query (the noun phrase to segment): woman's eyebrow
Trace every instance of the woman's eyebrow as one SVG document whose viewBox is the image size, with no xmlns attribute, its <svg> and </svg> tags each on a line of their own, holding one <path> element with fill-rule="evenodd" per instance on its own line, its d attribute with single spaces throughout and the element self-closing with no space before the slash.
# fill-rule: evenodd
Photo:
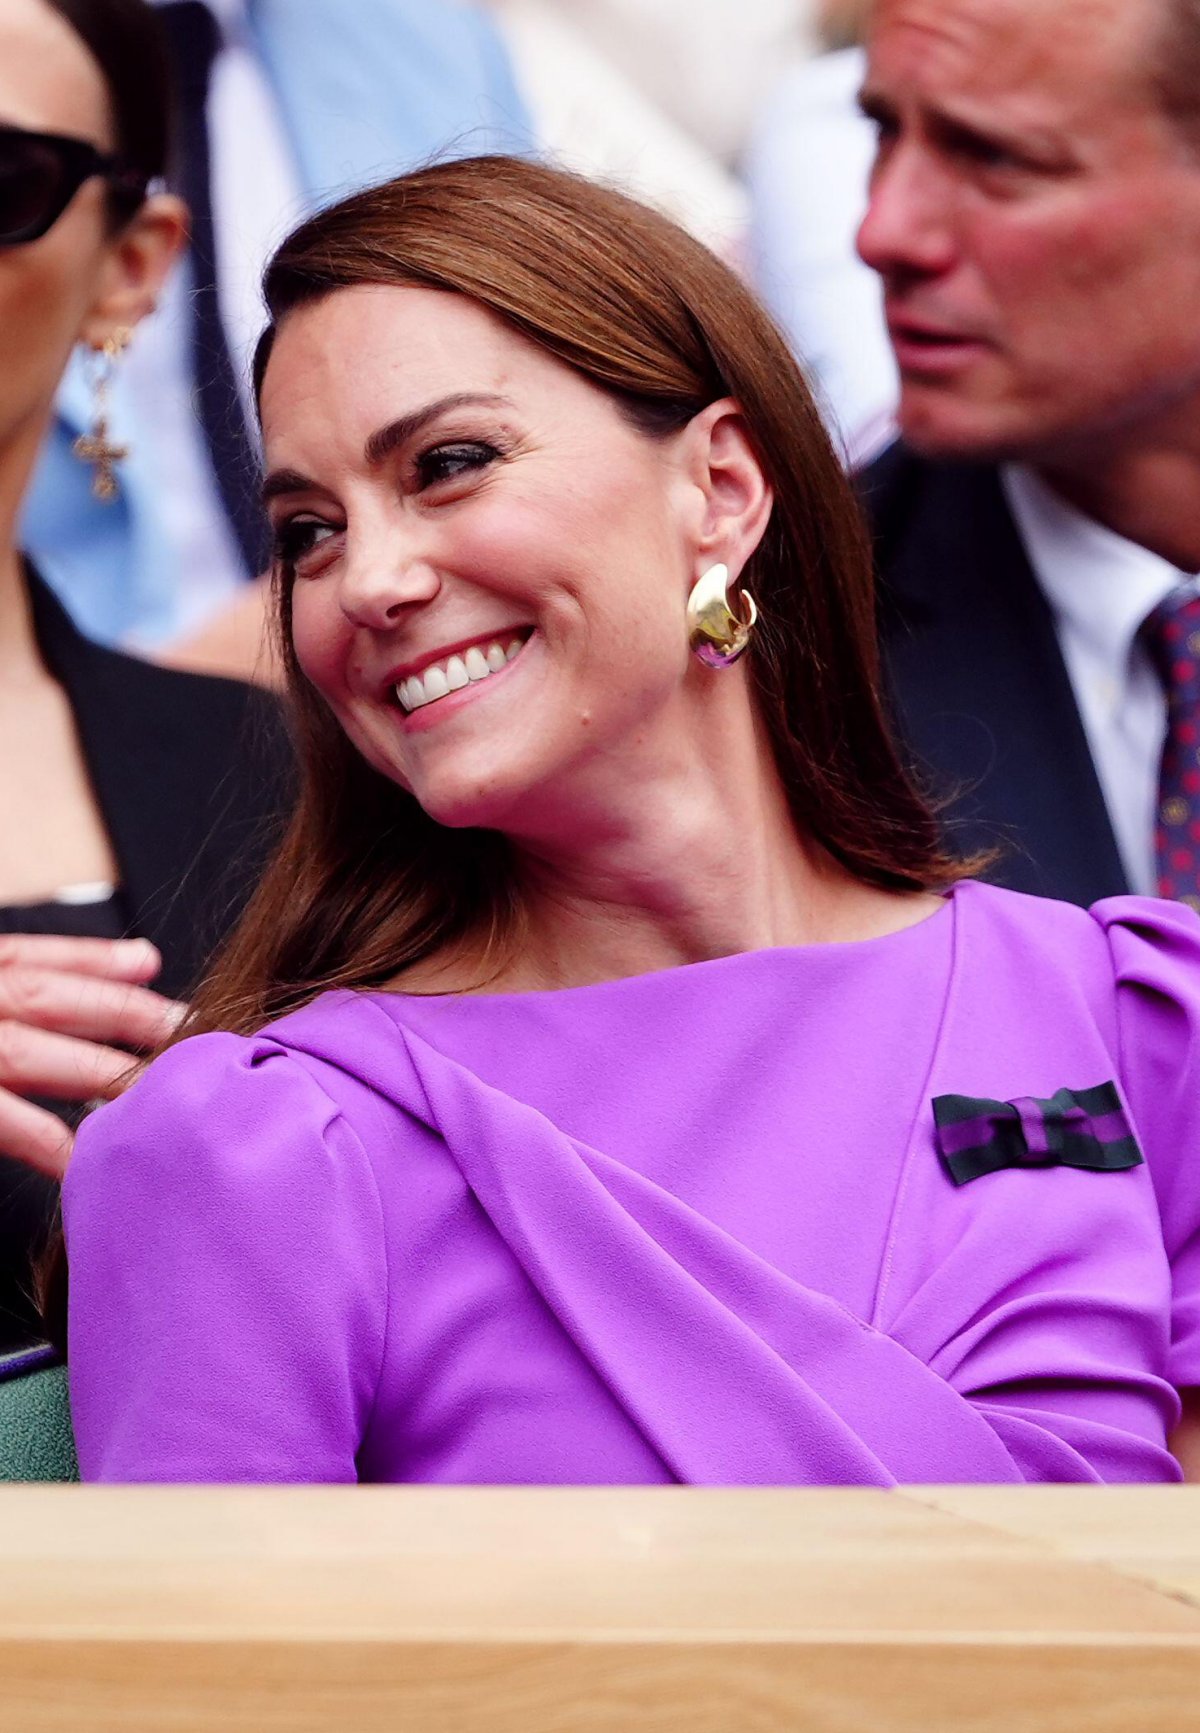
<svg viewBox="0 0 1200 1733">
<path fill-rule="evenodd" d="M 511 400 L 501 395 L 492 393 L 458 393 L 449 395 L 388 423 L 370 436 L 364 448 L 364 458 L 368 467 L 377 467 L 394 451 L 407 443 L 424 427 L 443 413 L 469 405 L 511 405 Z"/>
<path fill-rule="evenodd" d="M 440 415 L 468 405 L 511 406 L 511 399 L 497 393 L 457 393 L 448 395 L 385 425 L 369 437 L 364 448 L 364 458 L 368 467 L 376 467 Z M 263 483 L 261 497 L 264 504 L 278 496 L 313 491 L 318 487 L 312 479 L 295 470 L 285 468 L 270 472 Z"/>
<path fill-rule="evenodd" d="M 312 491 L 316 485 L 312 480 L 297 471 L 289 469 L 280 469 L 271 472 L 264 480 L 261 491 L 261 498 L 264 505 L 274 498 L 283 495 Z"/>
</svg>

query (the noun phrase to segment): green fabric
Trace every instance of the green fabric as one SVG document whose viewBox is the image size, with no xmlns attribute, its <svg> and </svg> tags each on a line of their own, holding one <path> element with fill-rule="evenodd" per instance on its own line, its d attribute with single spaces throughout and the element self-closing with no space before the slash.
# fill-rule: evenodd
<svg viewBox="0 0 1200 1733">
<path fill-rule="evenodd" d="M 78 1481 L 79 1473 L 69 1410 L 66 1366 L 52 1364 L 0 1382 L 0 1482 Z"/>
</svg>

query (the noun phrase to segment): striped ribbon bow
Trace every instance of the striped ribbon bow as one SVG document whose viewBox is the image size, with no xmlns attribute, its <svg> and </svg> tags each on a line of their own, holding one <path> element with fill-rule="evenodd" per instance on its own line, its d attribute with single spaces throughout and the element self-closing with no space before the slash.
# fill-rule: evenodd
<svg viewBox="0 0 1200 1733">
<path fill-rule="evenodd" d="M 933 1100 L 938 1150 L 948 1173 L 957 1187 L 1004 1168 L 1064 1166 L 1094 1171 L 1122 1171 L 1138 1166 L 1143 1159 L 1113 1081 L 1080 1091 L 1061 1089 L 1048 1099 L 1022 1097 L 1001 1101 L 957 1095 L 942 1095 Z"/>
</svg>

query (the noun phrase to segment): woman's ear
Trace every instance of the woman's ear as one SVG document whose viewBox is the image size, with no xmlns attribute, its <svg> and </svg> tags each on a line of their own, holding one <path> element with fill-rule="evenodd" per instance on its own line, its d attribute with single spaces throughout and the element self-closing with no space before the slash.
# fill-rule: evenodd
<svg viewBox="0 0 1200 1733">
<path fill-rule="evenodd" d="M 728 397 L 709 404 L 684 429 L 685 459 L 689 480 L 700 493 L 700 509 L 693 528 L 699 565 L 725 564 L 735 580 L 760 543 L 773 509 L 774 495 L 748 435 L 745 419 L 736 401 Z"/>
<path fill-rule="evenodd" d="M 188 209 L 179 198 L 166 193 L 150 195 L 130 220 L 109 242 L 101 268 L 97 293 L 86 314 L 79 335 L 80 341 L 98 350 L 120 330 L 128 331 L 154 309 L 167 275 L 186 245 L 188 232 Z"/>
</svg>

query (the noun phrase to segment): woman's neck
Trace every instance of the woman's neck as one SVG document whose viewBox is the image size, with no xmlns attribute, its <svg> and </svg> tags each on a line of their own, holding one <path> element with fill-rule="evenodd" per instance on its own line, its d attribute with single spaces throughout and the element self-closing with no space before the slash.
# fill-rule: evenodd
<svg viewBox="0 0 1200 1733">
<path fill-rule="evenodd" d="M 6 547 L 0 555 L 0 677 L 9 689 L 48 677 L 44 666 L 35 635 L 30 598 L 19 553 L 14 547 Z"/>
<path fill-rule="evenodd" d="M 724 817 L 711 828 L 697 811 L 686 821 L 654 825 L 652 835 L 630 835 L 606 852 L 601 862 L 578 860 L 548 870 L 546 862 L 528 861 L 526 922 L 519 956 L 505 973 L 506 989 L 557 987 L 619 978 L 755 950 L 873 938 L 923 919 L 936 905 L 934 898 L 902 897 L 860 883 L 815 845 L 801 843 L 786 812 L 767 811 L 744 829 L 732 829 Z"/>
<path fill-rule="evenodd" d="M 724 730 L 721 759 L 671 765 L 669 754 L 647 758 L 605 801 L 581 802 L 560 832 L 564 843 L 530 842 L 516 845 L 522 910 L 520 942 L 492 968 L 472 945 L 406 972 L 395 984 L 408 991 L 525 991 L 591 984 L 753 950 L 874 938 L 916 923 L 940 906 L 936 898 L 887 892 L 859 882 L 814 843 L 798 835 L 764 730 L 752 725 L 737 748 L 736 729 Z"/>
<path fill-rule="evenodd" d="M 0 677 L 9 683 L 48 678 L 35 637 L 30 599 L 18 541 L 18 526 L 21 506 L 29 484 L 48 418 L 48 413 L 34 418 L 0 448 Z"/>
</svg>

